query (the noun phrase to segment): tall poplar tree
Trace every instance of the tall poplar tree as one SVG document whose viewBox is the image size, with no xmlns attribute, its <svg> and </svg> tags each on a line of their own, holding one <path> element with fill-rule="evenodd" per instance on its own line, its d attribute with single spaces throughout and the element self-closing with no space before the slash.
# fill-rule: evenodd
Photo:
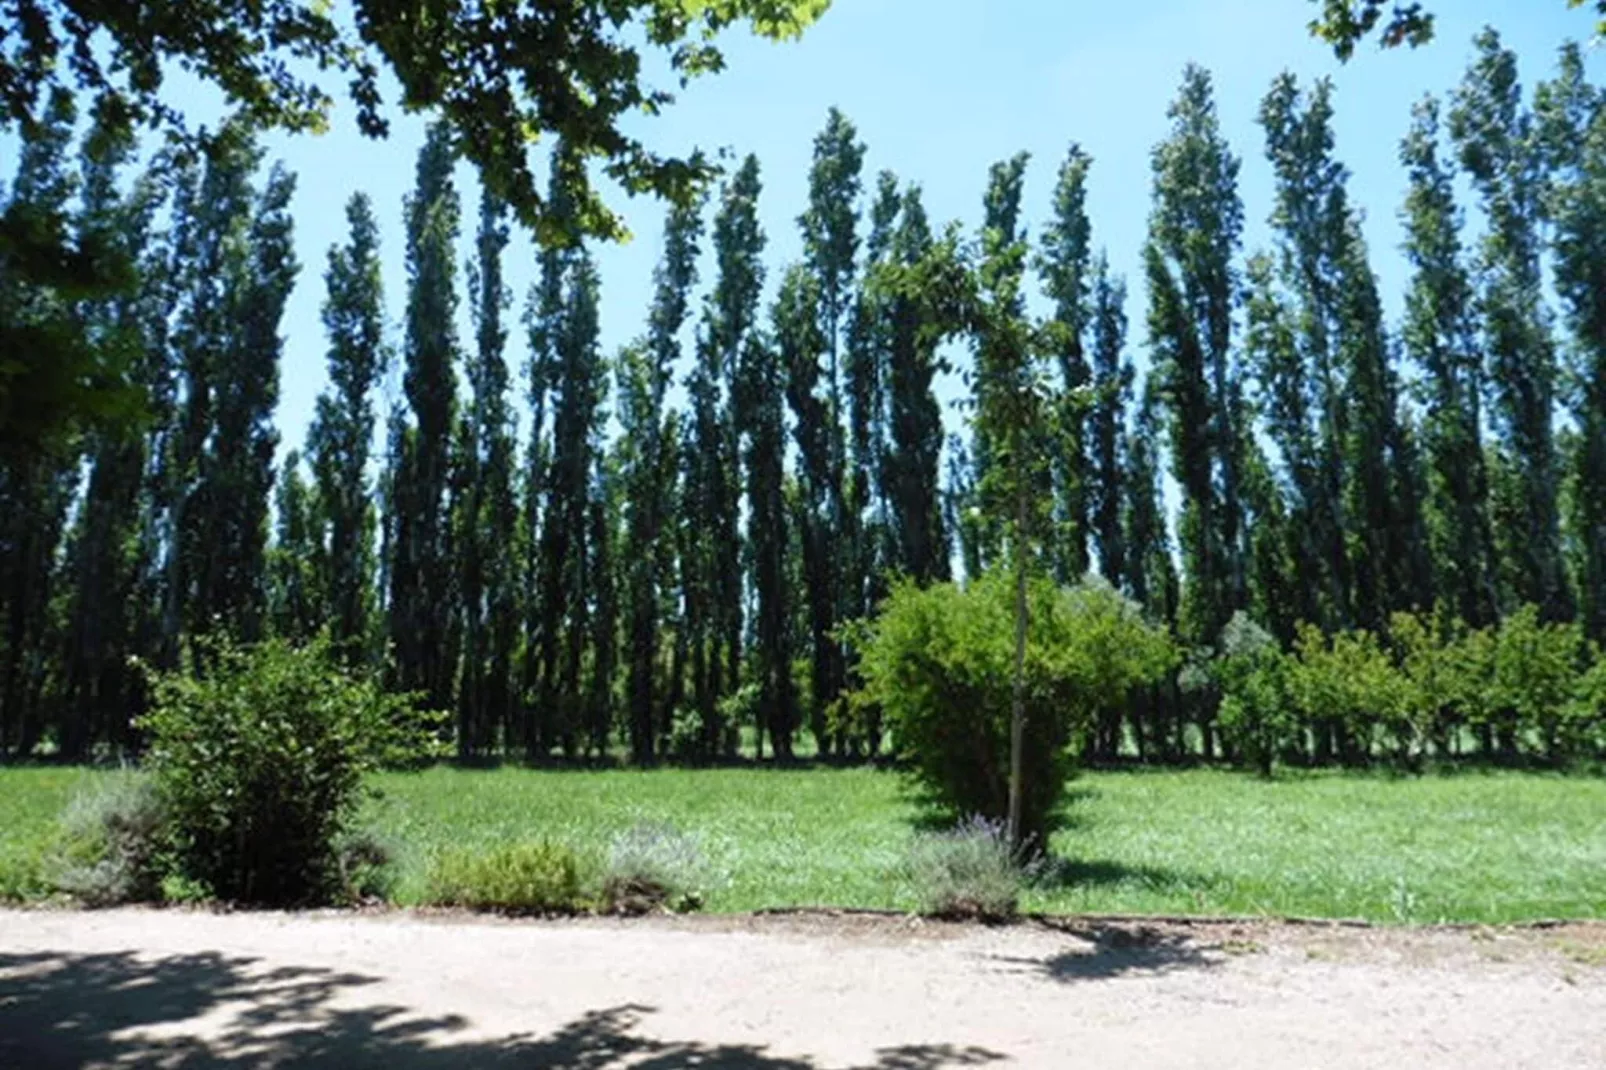
<svg viewBox="0 0 1606 1070">
<path fill-rule="evenodd" d="M 1088 456 L 1089 530 L 1099 561 L 1100 572 L 1117 590 L 1125 587 L 1127 572 L 1127 549 L 1122 520 L 1124 496 L 1124 455 L 1126 451 L 1125 409 L 1132 390 L 1132 369 L 1123 357 L 1127 330 L 1125 280 L 1111 274 L 1106 258 L 1101 254 L 1094 264 L 1091 303 L 1092 360 L 1090 369 L 1094 400 L 1089 416 L 1090 434 Z"/>
<path fill-rule="evenodd" d="M 882 447 L 876 434 L 883 402 L 882 365 L 870 331 L 850 332 L 859 245 L 857 230 L 865 148 L 853 124 L 836 108 L 830 109 L 825 128 L 815 137 L 808 186 L 808 207 L 800 217 L 805 265 L 814 277 L 818 298 L 818 327 L 824 346 L 819 376 L 825 402 L 823 471 L 817 479 L 826 489 L 824 525 L 829 534 L 816 545 L 816 553 L 831 559 L 821 563 L 816 574 L 834 576 L 832 621 L 856 618 L 866 611 L 876 552 L 868 514 Z M 846 681 L 845 653 L 837 649 L 831 653 L 829 671 L 815 677 L 829 689 L 815 702 L 833 703 Z"/>
<path fill-rule="evenodd" d="M 514 663 L 518 629 L 517 525 L 514 424 L 507 397 L 511 383 L 505 352 L 508 334 L 503 317 L 511 298 L 503 280 L 502 256 L 509 239 L 505 207 L 490 193 L 482 193 L 474 256 L 466 266 L 476 345 L 468 360 L 467 376 L 471 392 L 465 420 L 461 481 L 464 489 L 457 502 L 455 547 L 458 559 L 463 642 L 459 706 L 463 728 L 457 743 L 462 754 L 479 754 L 491 751 L 514 719 L 516 702 Z"/>
<path fill-rule="evenodd" d="M 266 595 L 265 570 L 269 493 L 273 484 L 272 462 L 279 438 L 271 420 L 278 396 L 279 322 L 296 273 L 289 210 L 295 180 L 276 167 L 260 197 L 251 183 L 263 157 L 248 130 L 231 124 L 221 130 L 200 176 L 181 172 L 176 206 L 175 285 L 181 294 L 173 336 L 180 373 L 178 427 L 165 462 L 173 501 L 166 553 L 165 659 L 176 660 L 182 636 L 223 628 L 246 642 L 260 636 Z"/>
<path fill-rule="evenodd" d="M 1350 219 L 1340 265 L 1340 348 L 1351 415 L 1344 447 L 1345 493 L 1351 525 L 1348 537 L 1353 593 L 1354 624 L 1376 633 L 1386 629 L 1391 612 L 1426 610 L 1432 605 L 1420 521 L 1416 447 L 1400 417 L 1397 380 L 1392 365 L 1392 346 L 1382 321 L 1381 301 L 1356 220 Z"/>
<path fill-rule="evenodd" d="M 1549 621 L 1568 619 L 1573 604 L 1561 561 L 1558 499 L 1559 471 L 1554 426 L 1558 368 L 1549 314 L 1544 301 L 1540 228 L 1545 166 L 1533 115 L 1524 103 L 1514 55 L 1491 29 L 1476 38 L 1477 55 L 1454 95 L 1448 125 L 1462 164 L 1479 195 L 1488 224 L 1477 258 L 1483 282 L 1478 302 L 1502 466 L 1511 472 L 1511 509 L 1495 514 L 1496 540 L 1511 587 L 1504 608 L 1533 603 Z"/>
<path fill-rule="evenodd" d="M 788 404 L 793 414 L 793 433 L 798 455 L 798 523 L 810 642 L 809 726 L 822 752 L 828 752 L 832 743 L 826 708 L 845 682 L 841 650 L 835 634 L 838 604 L 838 558 L 833 551 L 832 501 L 835 488 L 829 394 L 821 389 L 822 362 L 828 347 L 816 313 L 820 303 L 818 279 L 803 265 L 794 265 L 783 277 L 771 315 L 773 332 L 786 375 L 785 386 Z"/>
<path fill-rule="evenodd" d="M 46 688 L 52 666 L 50 609 L 59 575 L 56 557 L 78 481 L 78 444 L 69 437 L 50 441 L 39 449 L 8 449 L 0 453 L 0 633 L 0 755 L 30 753 L 44 734 Z M 17 173 L 4 206 L 6 218 L 65 235 L 71 217 L 70 202 L 79 187 L 69 159 L 75 111 L 71 97 L 63 92 L 50 101 L 49 112 L 20 146 Z M 70 312 L 65 295 L 51 286 L 32 285 L 7 254 L 0 280 L 0 320 L 8 330 L 6 338 L 36 339 L 41 348 Z"/>
<path fill-rule="evenodd" d="M 118 187 L 135 147 L 132 138 L 94 128 L 81 149 L 82 199 L 80 230 L 138 269 L 137 285 L 102 300 L 89 302 L 83 311 L 86 340 L 128 369 L 130 379 L 150 397 L 150 433 L 143 427 L 116 424 L 93 428 L 85 441 L 87 478 L 67 550 L 68 598 L 59 744 L 63 756 L 80 757 L 95 740 L 125 746 L 132 742 L 132 716 L 139 710 L 141 689 L 129 658 L 153 653 L 140 646 L 148 599 L 140 584 L 157 550 L 148 525 L 141 523 L 150 502 L 147 469 L 162 416 L 158 403 L 167 357 L 163 336 L 163 247 L 155 231 L 154 218 L 164 196 L 162 184 L 148 173 L 136 180 L 126 196 Z"/>
<path fill-rule="evenodd" d="M 947 580 L 951 570 L 949 542 L 942 509 L 941 458 L 944 436 L 941 409 L 933 388 L 935 375 L 942 367 L 935 336 L 927 329 L 929 317 L 918 298 L 894 288 L 871 299 L 884 306 L 889 443 L 884 465 L 882 497 L 887 503 L 893 548 L 891 566 L 919 583 Z M 933 241 L 919 186 L 909 186 L 901 193 L 898 221 L 885 262 L 905 270 L 913 269 L 931 253 Z M 867 283 L 872 292 L 889 289 L 877 279 Z"/>
<path fill-rule="evenodd" d="M 561 532 L 549 530 L 556 518 L 546 512 L 554 474 L 555 399 L 562 367 L 560 346 L 565 334 L 565 291 L 578 247 L 548 243 L 537 252 L 537 277 L 528 291 L 523 319 L 528 341 L 527 395 L 530 423 L 521 489 L 520 570 L 524 592 L 524 636 L 519 677 L 521 709 L 508 743 L 522 747 L 529 758 L 544 757 L 551 747 L 549 726 L 551 694 L 547 690 L 544 666 L 555 659 L 556 632 L 563 607 L 552 600 L 562 596 L 563 586 L 549 577 L 547 567 L 551 540 L 563 537 Z M 561 145 L 553 152 L 548 202 L 559 216 L 568 210 L 564 151 Z"/>
<path fill-rule="evenodd" d="M 762 188 L 757 156 L 749 155 L 724 189 L 714 218 L 711 238 L 716 267 L 715 282 L 704 306 L 702 343 L 711 353 L 721 376 L 728 408 L 721 427 L 725 438 L 723 454 L 725 470 L 716 512 L 709 517 L 714 527 L 717 568 L 713 585 L 719 623 L 716 630 L 724 664 L 716 674 L 713 690 L 721 697 L 739 687 L 744 627 L 743 542 L 740 524 L 741 438 L 750 421 L 745 405 L 753 399 L 739 388 L 742 361 L 759 328 L 760 300 L 766 275 L 762 258 L 766 240 L 758 219 L 758 201 Z"/>
<path fill-rule="evenodd" d="M 324 278 L 326 293 L 321 316 L 328 341 L 326 357 L 330 385 L 318 397 L 307 448 L 324 522 L 320 580 L 329 601 L 331 637 L 344 656 L 356 664 L 372 657 L 376 628 L 377 593 L 374 537 L 377 520 L 368 471 L 375 429 L 372 392 L 387 370 L 389 357 L 384 340 L 383 286 L 380 268 L 378 228 L 368 196 L 358 193 L 347 202 L 346 215 L 349 231 L 347 243 L 330 247 Z"/>
<path fill-rule="evenodd" d="M 687 318 L 690 291 L 696 285 L 702 206 L 696 202 L 671 209 L 666 220 L 662 255 L 655 273 L 655 290 L 645 343 L 630 347 L 621 356 L 616 370 L 624 452 L 623 484 L 626 492 L 625 611 L 628 631 L 627 705 L 632 759 L 640 765 L 653 761 L 658 726 L 666 721 L 665 696 L 659 693 L 659 646 L 666 595 L 671 589 L 672 546 L 667 534 L 674 505 L 677 467 L 674 442 L 667 427 L 666 396 L 681 358 L 680 334 Z"/>
<path fill-rule="evenodd" d="M 784 369 L 779 355 L 757 332 L 749 334 L 742 356 L 736 385 L 745 463 L 749 554 L 755 614 L 752 674 L 758 683 L 759 709 L 776 758 L 784 761 L 792 758 L 792 739 L 797 727 L 795 696 L 792 677 L 791 608 L 787 580 L 788 512 L 785 496 Z"/>
<path fill-rule="evenodd" d="M 555 319 L 542 321 L 551 334 L 549 392 L 553 408 L 549 467 L 545 475 L 540 550 L 539 687 L 536 700 L 537 720 L 532 738 L 536 754 L 544 755 L 554 746 L 561 746 L 566 757 L 576 755 L 584 741 L 579 733 L 586 727 L 585 655 L 593 637 L 589 591 L 593 585 L 588 566 L 606 548 L 597 544 L 598 528 L 593 512 L 608 370 L 599 346 L 599 280 L 594 262 L 586 251 L 577 248 L 564 256 L 560 271 L 560 294 Z"/>
<path fill-rule="evenodd" d="M 1279 239 L 1276 260 L 1251 265 L 1250 345 L 1271 436 L 1280 453 L 1293 498 L 1290 520 L 1299 555 L 1314 575 L 1298 610 L 1302 617 L 1332 629 L 1354 623 L 1352 559 L 1345 541 L 1351 527 L 1346 494 L 1345 448 L 1351 432 L 1343 352 L 1345 325 L 1340 307 L 1344 291 L 1343 264 L 1349 218 L 1345 170 L 1333 157 L 1331 85 L 1319 80 L 1306 98 L 1292 74 L 1279 75 L 1261 105 L 1259 116 L 1276 180 L 1276 198 L 1270 222 Z"/>
<path fill-rule="evenodd" d="M 455 160 L 445 127 L 431 127 L 418 157 L 415 186 L 405 203 L 408 285 L 403 352 L 406 417 L 393 430 L 390 480 L 388 626 L 398 688 L 422 693 L 433 709 L 454 710 L 456 666 L 454 579 L 456 575 L 451 549 L 450 501 L 452 442 L 457 419 L 456 250 L 461 206 L 452 178 Z"/>
<path fill-rule="evenodd" d="M 1173 473 L 1183 493 L 1179 539 L 1186 580 L 1180 624 L 1183 640 L 1198 646 L 1212 646 L 1234 610 L 1244 605 L 1245 584 L 1240 493 L 1236 460 L 1240 412 L 1231 349 L 1237 274 L 1233 266 L 1242 230 L 1243 211 L 1237 190 L 1238 160 L 1221 136 L 1209 73 L 1190 64 L 1177 99 L 1169 108 L 1173 131 L 1153 152 L 1154 200 L 1144 258 L 1149 294 L 1148 331 L 1169 412 Z"/>
<path fill-rule="evenodd" d="M 1086 178 L 1092 160 L 1079 145 L 1073 144 L 1060 168 L 1053 197 L 1052 216 L 1043 233 L 1035 265 L 1043 279 L 1045 295 L 1053 302 L 1053 321 L 1059 325 L 1057 359 L 1063 389 L 1069 393 L 1085 389 L 1092 379 L 1087 354 L 1087 336 L 1092 317 L 1092 274 L 1091 226 L 1086 213 Z M 1055 531 L 1047 550 L 1058 580 L 1063 583 L 1077 579 L 1088 570 L 1089 500 L 1088 442 L 1083 419 L 1064 420 L 1053 452 L 1054 512 Z"/>
<path fill-rule="evenodd" d="M 201 574 L 206 587 L 200 605 L 247 641 L 260 638 L 265 597 L 265 554 L 268 535 L 269 497 L 274 481 L 273 463 L 280 436 L 273 420 L 279 396 L 279 367 L 283 344 L 279 324 L 300 267 L 294 256 L 290 202 L 296 185 L 294 176 L 275 165 L 256 204 L 246 237 L 249 252 L 228 256 L 224 315 L 230 324 L 214 383 L 215 425 L 202 476 L 204 497 L 213 522 L 208 527 L 209 568 Z"/>
<path fill-rule="evenodd" d="M 721 723 L 718 703 L 739 686 L 743 638 L 744 574 L 740 516 L 742 491 L 740 437 L 747 420 L 746 393 L 737 389 L 741 360 L 757 326 L 765 270 L 761 259 L 766 240 L 757 218 L 757 201 L 762 188 L 758 160 L 750 154 L 722 189 L 711 232 L 716 266 L 715 282 L 705 301 L 698 339 L 698 363 L 689 386 L 693 407 L 688 480 L 697 522 L 704 530 L 698 538 L 697 585 L 702 616 L 694 632 L 693 667 L 698 707 L 704 717 L 704 747 L 710 754 L 727 748 L 733 726 Z"/>
<path fill-rule="evenodd" d="M 1571 461 L 1570 528 L 1581 623 L 1594 640 L 1606 643 L 1606 258 L 1600 251 L 1601 236 L 1606 233 L 1606 94 L 1586 81 L 1580 49 L 1570 44 L 1563 49 L 1557 77 L 1539 90 L 1538 109 L 1546 157 L 1553 174 L 1546 207 L 1555 227 L 1553 242 L 1556 287 L 1563 301 L 1576 352 L 1573 376 L 1577 384 L 1572 410 L 1578 431 Z"/>
<path fill-rule="evenodd" d="M 892 450 L 892 348 L 895 332 L 893 300 L 879 290 L 875 280 L 895 262 L 894 243 L 902 209 L 902 198 L 895 175 L 885 170 L 878 175 L 869 211 L 869 229 L 863 245 L 863 259 L 847 331 L 846 360 L 847 413 L 849 450 L 845 476 L 846 513 L 850 527 L 854 527 L 854 558 L 845 565 L 848 574 L 861 578 L 852 588 L 854 604 L 842 604 L 844 620 L 868 615 L 886 594 L 888 569 L 893 566 L 895 533 L 887 482 Z M 857 656 L 851 647 L 844 651 L 850 670 L 850 686 L 857 686 L 851 668 Z M 848 746 L 857 746 L 860 741 L 849 737 Z"/>
<path fill-rule="evenodd" d="M 1403 214 L 1407 233 L 1405 252 L 1414 269 L 1402 336 L 1409 355 L 1424 372 L 1423 441 L 1429 475 L 1426 519 L 1434 568 L 1434 593 L 1446 613 L 1475 629 L 1494 623 L 1497 603 L 1482 430 L 1483 370 L 1472 281 L 1465 265 L 1460 237 L 1461 217 L 1455 205 L 1453 175 L 1440 158 L 1439 106 L 1431 97 L 1415 107 L 1412 126 L 1400 150 L 1410 180 Z"/>
</svg>

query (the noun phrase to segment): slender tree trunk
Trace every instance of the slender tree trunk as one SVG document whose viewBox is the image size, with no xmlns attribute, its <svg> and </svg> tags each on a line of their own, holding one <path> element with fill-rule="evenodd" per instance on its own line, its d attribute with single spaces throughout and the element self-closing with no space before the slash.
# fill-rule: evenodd
<svg viewBox="0 0 1606 1070">
<path fill-rule="evenodd" d="M 1028 627 L 1027 564 L 1024 542 L 1028 506 L 1024 485 L 1017 492 L 1017 535 L 1015 571 L 1015 636 L 1014 669 L 1011 721 L 1009 791 L 1007 834 L 1012 848 L 1018 850 L 1023 846 L 1021 822 L 1022 814 L 1024 739 L 1026 724 L 1025 695 L 1025 659 Z"/>
</svg>

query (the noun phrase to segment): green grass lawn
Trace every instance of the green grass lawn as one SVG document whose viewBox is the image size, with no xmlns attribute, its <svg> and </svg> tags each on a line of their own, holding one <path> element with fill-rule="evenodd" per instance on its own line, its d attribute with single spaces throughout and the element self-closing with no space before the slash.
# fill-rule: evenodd
<svg viewBox="0 0 1606 1070">
<path fill-rule="evenodd" d="M 1059 865 L 1026 896 L 1024 909 L 1056 912 L 1290 915 L 1364 918 L 1380 922 L 1515 921 L 1555 917 L 1606 917 L 1606 780 L 1521 773 L 1462 773 L 1413 779 L 1327 773 L 1263 782 L 1227 771 L 1092 773 L 1075 781 L 1068 825 L 1052 841 Z M 400 857 L 399 901 L 417 901 L 430 856 L 444 848 L 545 836 L 591 845 L 638 820 L 668 821 L 700 838 L 722 879 L 707 903 L 716 912 L 805 905 L 906 908 L 914 901 L 895 873 L 920 815 L 896 774 L 862 769 L 565 772 L 438 770 L 381 777 L 384 796 L 369 818 Z M 38 849 L 74 785 L 89 773 L 48 769 L 0 770 L 0 864 Z"/>
<path fill-rule="evenodd" d="M 19 768 L 0 768 L 0 900 L 33 898 L 48 891 L 42 869 L 44 856 L 54 833 L 57 819 L 74 792 L 100 774 L 81 769 L 49 767 L 23 767 Z"/>
</svg>

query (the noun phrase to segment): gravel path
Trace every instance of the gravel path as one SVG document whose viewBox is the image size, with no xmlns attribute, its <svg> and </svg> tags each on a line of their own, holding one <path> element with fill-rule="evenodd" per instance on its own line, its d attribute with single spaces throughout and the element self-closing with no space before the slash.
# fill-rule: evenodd
<svg viewBox="0 0 1606 1070">
<path fill-rule="evenodd" d="M 989 1065 L 1054 1068 L 1458 1068 L 1606 1068 L 1606 925 L 1527 930 L 1379 930 L 1262 924 L 1034 923 L 994 929 L 887 918 L 804 916 L 539 923 L 398 914 L 216 914 L 134 911 L 0 913 L 0 1067 L 371 1067 L 402 1070 L 491 1066 L 536 1070 L 828 1070 L 932 1070 Z"/>
</svg>

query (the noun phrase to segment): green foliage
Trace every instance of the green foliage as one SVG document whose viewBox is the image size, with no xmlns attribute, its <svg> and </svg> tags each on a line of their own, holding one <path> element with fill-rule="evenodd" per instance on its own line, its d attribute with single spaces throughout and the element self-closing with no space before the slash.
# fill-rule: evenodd
<svg viewBox="0 0 1606 1070">
<path fill-rule="evenodd" d="M 1368 773 L 1288 770 L 1271 784 L 1220 769 L 1090 771 L 1077 780 L 1076 824 L 1050 839 L 1054 878 L 1030 882 L 1021 895 L 1022 911 L 1350 917 L 1395 924 L 1400 921 L 1512 923 L 1543 918 L 1597 918 L 1606 914 L 1606 891 L 1599 880 L 1606 778 L 1545 772 L 1465 771 L 1410 778 Z M 799 905 L 915 910 L 921 907 L 899 872 L 921 813 L 896 776 L 866 768 L 534 771 L 510 765 L 494 771 L 446 768 L 379 775 L 386 802 L 365 817 L 381 840 L 398 845 L 395 903 L 421 903 L 429 864 L 437 854 L 474 843 L 519 842 L 531 836 L 530 815 L 540 814 L 541 831 L 567 844 L 604 844 L 638 821 L 671 823 L 699 842 L 721 879 L 707 889 L 706 909 L 720 913 Z M 107 773 L 40 766 L 0 767 L 0 888 L 19 872 L 17 861 L 48 844 L 64 804 L 83 783 Z M 40 874 L 27 896 L 37 899 L 51 893 Z M 180 881 L 168 880 L 163 898 L 179 902 Z"/>
<path fill-rule="evenodd" d="M 145 773 L 119 772 L 94 781 L 70 801 L 62 817 L 59 838 L 54 851 L 52 881 L 59 890 L 93 908 L 160 899 L 168 825 L 166 809 L 153 781 Z"/>
<path fill-rule="evenodd" d="M 1224 694 L 1220 720 L 1238 756 L 1267 774 L 1278 752 L 1306 753 L 1305 741 L 1328 725 L 1339 727 L 1350 741 L 1350 761 L 1370 761 L 1379 751 L 1396 766 L 1418 770 L 1432 753 L 1447 758 L 1460 753 L 1462 731 L 1470 727 L 1485 740 L 1485 756 L 1537 758 L 1560 764 L 1599 752 L 1605 715 L 1600 687 L 1606 678 L 1599 649 L 1585 642 L 1579 624 L 1545 624 L 1534 606 L 1524 606 L 1496 627 L 1471 631 L 1457 622 L 1441 627 L 1438 615 L 1395 613 L 1390 619 L 1386 641 L 1363 629 L 1326 635 L 1312 625 L 1301 625 L 1292 650 L 1285 655 L 1265 633 L 1240 615 L 1223 635 L 1223 654 L 1207 667 Z"/>
<path fill-rule="evenodd" d="M 914 777 L 940 807 L 952 813 L 1001 820 L 1007 815 L 1009 742 L 1013 670 L 1014 591 L 1010 576 L 995 570 L 962 587 L 951 583 L 921 588 L 910 582 L 898 583 L 865 633 L 862 664 L 868 698 L 881 704 L 897 750 L 909 759 Z M 1067 745 L 1107 705 L 1120 703 L 1134 686 L 1158 678 L 1175 660 L 1169 638 L 1143 621 L 1136 608 L 1106 585 L 1091 583 L 1062 589 L 1039 577 L 1028 585 L 1029 626 L 1025 658 L 1025 736 L 1021 828 L 1029 843 L 1045 841 L 1071 765 Z"/>
<path fill-rule="evenodd" d="M 335 838 L 334 849 L 338 878 L 338 899 L 346 903 L 384 902 L 391 900 L 397 888 L 396 851 L 390 840 L 370 829 L 346 829 Z"/>
<path fill-rule="evenodd" d="M 1555 409 L 1560 389 L 1560 363 L 1545 291 L 1544 145 L 1518 79 L 1517 58 L 1491 27 L 1476 37 L 1474 58 L 1452 99 L 1447 126 L 1461 164 L 1477 192 L 1488 223 L 1477 249 L 1482 348 L 1492 406 L 1495 454 L 1506 477 L 1491 514 L 1507 589 L 1505 604 L 1535 603 L 1545 620 L 1570 620 L 1574 603 L 1563 565 L 1558 497 L 1560 488 Z"/>
<path fill-rule="evenodd" d="M 469 848 L 447 851 L 436 858 L 429 873 L 426 901 L 434 905 L 462 907 L 473 910 L 538 914 L 575 913 L 590 904 L 585 892 L 587 873 L 583 860 L 574 850 L 560 843 L 542 840 L 533 842 L 505 843 L 483 850 Z"/>
<path fill-rule="evenodd" d="M 1496 710 L 1496 725 L 1505 738 L 1532 738 L 1543 747 L 1543 755 L 1553 760 L 1574 752 L 1585 736 L 1586 726 L 1574 717 L 1580 680 L 1581 635 L 1576 624 L 1543 624 L 1535 607 L 1526 606 L 1502 622 L 1492 650 L 1491 701 Z"/>
<path fill-rule="evenodd" d="M 1011 847 L 1004 824 L 975 817 L 946 832 L 920 835 L 911 843 L 901 868 L 901 878 L 909 885 L 922 913 L 943 918 L 971 918 L 987 921 L 1002 921 L 1016 916 L 1025 876 Z"/>
<path fill-rule="evenodd" d="M 1332 45 L 1335 55 L 1346 62 L 1352 55 L 1356 44 L 1367 37 L 1381 24 L 1380 43 L 1382 47 L 1391 48 L 1404 44 L 1417 47 L 1431 40 L 1434 32 L 1434 17 L 1418 3 L 1394 3 L 1386 21 L 1383 21 L 1387 0 L 1319 0 L 1322 13 L 1309 23 L 1312 34 Z M 1582 0 L 1568 0 L 1574 5 Z"/>
<path fill-rule="evenodd" d="M 1379 43 L 1382 48 L 1393 48 L 1404 44 L 1414 48 L 1428 43 L 1434 36 L 1434 15 L 1419 2 L 1390 2 L 1386 0 L 1307 0 L 1321 5 L 1319 14 L 1308 24 L 1312 34 L 1329 43 L 1340 60 L 1347 61 L 1353 54 L 1356 45 L 1381 27 Z M 1596 34 L 1606 35 L 1606 0 L 1593 0 L 1593 6 L 1600 17 L 1596 27 Z M 1567 8 L 1579 8 L 1590 4 L 1592 0 L 1566 0 Z"/>
<path fill-rule="evenodd" d="M 376 514 L 368 472 L 374 434 L 373 388 L 387 370 L 390 355 L 384 343 L 384 308 L 378 228 L 369 197 L 357 192 L 347 203 L 348 241 L 329 250 L 324 276 L 326 295 L 320 315 L 328 340 L 326 360 L 330 385 L 320 394 L 307 440 L 307 451 L 315 481 L 317 501 L 325 514 L 319 536 L 327 539 L 327 551 L 314 556 L 321 588 L 328 601 L 332 634 L 352 662 L 363 662 L 373 631 Z"/>
<path fill-rule="evenodd" d="M 1395 722 L 1389 726 L 1395 762 L 1404 765 L 1417 765 L 1430 742 L 1443 752 L 1458 722 L 1456 712 L 1470 692 L 1459 647 L 1460 633 L 1440 634 L 1431 618 L 1424 615 L 1396 613 L 1390 620 L 1390 640 L 1404 684 L 1404 699 Z"/>
<path fill-rule="evenodd" d="M 1340 632 L 1328 637 L 1309 624 L 1301 625 L 1295 645 L 1296 658 L 1289 672 L 1289 690 L 1296 708 L 1307 724 L 1327 723 L 1340 726 L 1354 738 L 1361 753 L 1369 753 L 1371 741 L 1380 721 L 1386 723 L 1402 716 L 1408 703 L 1404 680 L 1376 635 L 1364 630 Z"/>
<path fill-rule="evenodd" d="M 1575 700 L 1571 707 L 1571 719 L 1580 726 L 1585 745 L 1598 755 L 1606 754 L 1606 654 L 1597 646 L 1591 649 L 1592 664 L 1578 677 Z"/>
<path fill-rule="evenodd" d="M 434 752 L 429 731 L 436 718 L 416 712 L 409 697 L 387 694 L 372 680 L 348 675 L 336 668 L 327 642 L 322 639 L 299 648 L 278 639 L 245 649 L 224 641 L 202 645 L 194 671 L 154 675 L 154 708 L 139 724 L 150 738 L 148 764 L 170 819 L 176 867 L 184 876 L 203 883 L 224 900 L 269 906 L 324 902 L 339 893 L 338 839 L 349 827 L 364 793 L 363 778 L 372 771 Z"/>
<path fill-rule="evenodd" d="M 455 159 L 448 130 L 432 125 L 417 158 L 415 187 L 407 199 L 405 244 L 408 275 L 403 352 L 405 416 L 399 406 L 393 411 L 387 481 L 386 537 L 392 560 L 385 571 L 388 581 L 388 622 L 397 682 L 406 690 L 422 692 L 435 708 L 450 709 L 459 651 L 452 604 L 454 564 L 450 536 L 450 485 L 454 472 L 452 440 L 458 426 L 457 367 L 460 357 L 455 323 L 458 304 L 456 250 L 461 211 L 459 195 L 453 182 Z"/>
<path fill-rule="evenodd" d="M 48 896 L 54 887 L 48 876 L 44 850 L 36 845 L 7 846 L 0 850 L 0 903 L 34 901 Z"/>
<path fill-rule="evenodd" d="M 210 903 L 215 899 L 210 886 L 203 882 L 177 873 L 168 873 L 162 878 L 160 886 L 160 899 L 165 903 L 178 905 Z"/>
<path fill-rule="evenodd" d="M 254 126 L 298 132 L 326 130 L 333 103 L 325 79 L 333 74 L 348 87 L 358 126 L 368 137 L 384 136 L 390 127 L 381 93 L 381 71 L 393 75 L 406 111 L 431 111 L 445 120 L 494 193 L 513 204 L 523 221 L 550 243 L 582 236 L 623 237 L 624 226 L 597 196 L 582 161 L 601 156 L 605 173 L 629 192 L 682 196 L 712 175 L 713 165 L 699 153 L 684 159 L 662 157 L 623 129 L 633 115 L 656 115 L 674 97 L 642 80 L 641 48 L 662 52 L 673 75 L 683 81 L 724 67 L 714 38 L 738 21 L 774 41 L 795 38 L 824 12 L 830 0 L 637 0 L 581 3 L 558 19 L 546 4 L 501 5 L 423 19 L 414 8 L 363 0 L 349 16 L 318 0 L 288 0 L 271 4 L 216 0 L 176 5 L 145 0 L 98 9 L 54 1 L 26 6 L 26 32 L 0 56 L 0 129 L 27 128 L 40 119 L 41 100 L 76 87 L 92 95 L 94 109 L 125 129 L 151 122 L 188 138 L 182 114 L 163 85 L 163 68 L 174 66 L 196 71 Z M 573 187 L 572 205 L 553 205 L 538 193 L 527 150 L 545 135 L 567 143 L 575 154 L 565 181 Z"/>
<path fill-rule="evenodd" d="M 1186 579 L 1179 609 L 1179 634 L 1194 646 L 1207 646 L 1215 640 L 1240 601 L 1241 552 L 1236 419 L 1242 406 L 1231 359 L 1233 293 L 1238 272 L 1234 264 L 1244 224 L 1244 210 L 1237 186 L 1240 162 L 1221 132 L 1210 73 L 1191 63 L 1184 71 L 1182 87 L 1168 111 L 1171 131 L 1152 156 L 1153 201 L 1143 259 L 1149 297 L 1147 319 L 1159 396 L 1167 409 L 1172 471 L 1183 496 L 1176 536 Z"/>
<path fill-rule="evenodd" d="M 1275 759 L 1292 743 L 1297 724 L 1290 699 L 1287 662 L 1273 637 L 1240 611 L 1232 617 L 1222 635 L 1221 652 L 1214 671 L 1223 695 L 1219 717 L 1221 726 L 1235 752 L 1267 777 L 1271 775 Z"/>
<path fill-rule="evenodd" d="M 604 908 L 612 912 L 637 914 L 659 909 L 682 912 L 700 909 L 711 881 L 711 868 L 696 839 L 663 822 L 639 822 L 614 836 L 610 845 L 601 884 L 601 897 Z"/>
</svg>

